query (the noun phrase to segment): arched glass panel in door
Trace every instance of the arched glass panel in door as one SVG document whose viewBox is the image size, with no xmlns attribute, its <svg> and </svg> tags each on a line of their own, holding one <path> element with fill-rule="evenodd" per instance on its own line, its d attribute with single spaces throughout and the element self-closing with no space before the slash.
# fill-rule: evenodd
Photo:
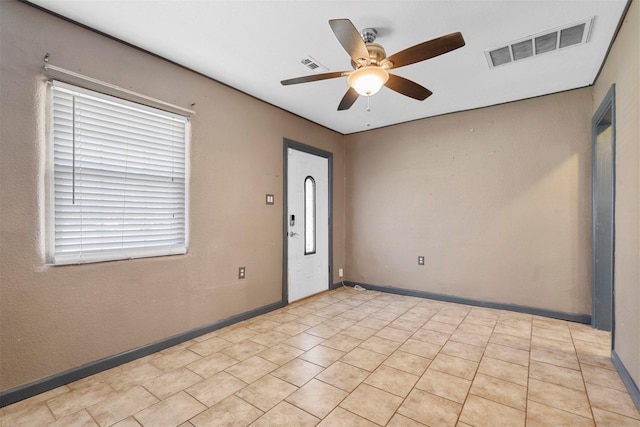
<svg viewBox="0 0 640 427">
<path fill-rule="evenodd" d="M 316 251 L 316 183 L 312 176 L 307 176 L 304 181 L 304 226 L 305 248 L 305 255 L 314 254 Z"/>
</svg>

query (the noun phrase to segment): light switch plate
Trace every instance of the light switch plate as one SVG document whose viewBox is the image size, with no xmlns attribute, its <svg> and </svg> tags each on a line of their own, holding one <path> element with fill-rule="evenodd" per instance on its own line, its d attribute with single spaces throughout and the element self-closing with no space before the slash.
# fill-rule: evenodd
<svg viewBox="0 0 640 427">
<path fill-rule="evenodd" d="M 269 205 L 274 205 L 274 195 L 272 194 L 266 194 L 266 204 Z"/>
</svg>

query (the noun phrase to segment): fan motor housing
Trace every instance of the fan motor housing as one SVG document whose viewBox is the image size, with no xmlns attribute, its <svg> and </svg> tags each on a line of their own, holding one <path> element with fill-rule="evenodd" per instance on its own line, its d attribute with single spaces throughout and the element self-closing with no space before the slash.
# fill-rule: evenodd
<svg viewBox="0 0 640 427">
<path fill-rule="evenodd" d="M 379 65 L 386 57 L 386 52 L 381 44 L 374 43 L 365 43 L 369 54 L 369 59 L 370 65 Z M 357 69 L 368 64 L 359 64 L 352 60 L 351 64 L 354 69 Z"/>
</svg>

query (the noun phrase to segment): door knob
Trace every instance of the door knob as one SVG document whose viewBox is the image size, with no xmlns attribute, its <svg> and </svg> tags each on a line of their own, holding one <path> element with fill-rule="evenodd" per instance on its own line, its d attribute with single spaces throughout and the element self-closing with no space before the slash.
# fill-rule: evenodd
<svg viewBox="0 0 640 427">
<path fill-rule="evenodd" d="M 289 231 L 289 236 L 292 237 L 299 235 L 298 233 L 291 231 L 290 233 Z"/>
</svg>

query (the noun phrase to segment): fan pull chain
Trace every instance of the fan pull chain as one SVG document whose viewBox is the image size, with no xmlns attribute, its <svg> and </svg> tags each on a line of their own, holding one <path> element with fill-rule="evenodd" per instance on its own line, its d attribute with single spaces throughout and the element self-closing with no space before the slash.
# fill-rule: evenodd
<svg viewBox="0 0 640 427">
<path fill-rule="evenodd" d="M 370 107 L 370 97 L 371 96 L 367 95 L 367 105 L 366 112 L 368 113 L 367 117 L 367 121 L 366 126 L 369 127 L 370 127 L 371 108 Z"/>
</svg>

